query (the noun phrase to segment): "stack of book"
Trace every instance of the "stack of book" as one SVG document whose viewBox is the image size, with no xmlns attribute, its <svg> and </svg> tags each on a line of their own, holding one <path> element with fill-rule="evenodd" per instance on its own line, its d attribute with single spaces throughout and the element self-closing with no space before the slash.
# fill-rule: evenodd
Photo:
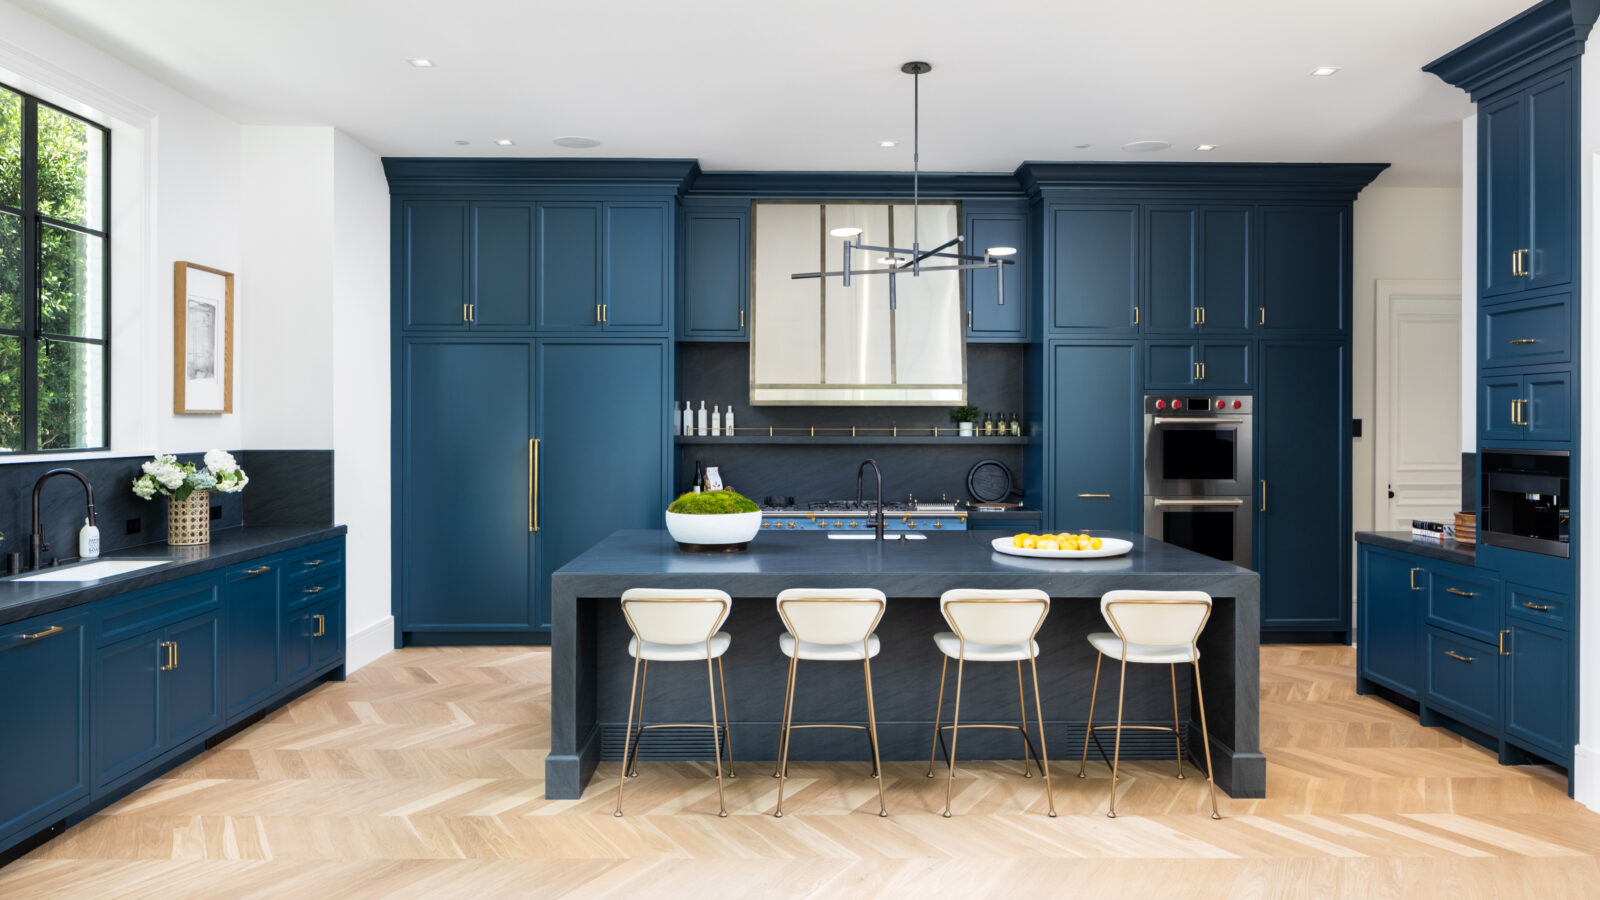
<svg viewBox="0 0 1600 900">
<path fill-rule="evenodd" d="M 1458 543 L 1469 544 L 1476 544 L 1476 514 L 1467 512 L 1456 512 L 1454 516 L 1455 522 L 1455 539 Z"/>
<path fill-rule="evenodd" d="M 1423 520 L 1412 520 L 1412 539 L 1416 541 L 1437 542 L 1441 543 L 1454 538 L 1454 526 Z"/>
</svg>

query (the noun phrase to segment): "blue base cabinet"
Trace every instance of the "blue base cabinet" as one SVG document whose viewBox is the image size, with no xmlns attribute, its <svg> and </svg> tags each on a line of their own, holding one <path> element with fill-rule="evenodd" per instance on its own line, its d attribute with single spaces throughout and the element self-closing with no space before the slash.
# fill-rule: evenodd
<svg viewBox="0 0 1600 900">
<path fill-rule="evenodd" d="M 270 565 L 250 563 L 230 568 L 223 573 L 223 595 L 228 611 L 224 650 L 227 661 L 224 689 L 225 714 L 231 719 L 260 705 L 278 690 L 282 683 L 280 664 L 279 595 L 280 591 L 279 568 Z"/>
<path fill-rule="evenodd" d="M 89 615 L 81 610 L 68 610 L 0 626 L 0 736 L 0 834 L 0 850 L 60 817 L 61 811 L 89 796 Z"/>
<path fill-rule="evenodd" d="M 1051 341 L 1047 355 L 1049 451 L 1046 467 L 1051 502 L 1049 527 L 1054 530 L 1140 530 L 1143 497 L 1142 420 L 1139 410 L 1140 348 L 1136 341 L 1084 341 Z"/>
<path fill-rule="evenodd" d="M 1358 575 L 1357 656 L 1360 678 L 1376 683 L 1413 701 L 1422 695 L 1423 624 L 1423 604 L 1427 588 L 1427 570 L 1413 558 L 1363 545 L 1359 548 Z"/>
</svg>

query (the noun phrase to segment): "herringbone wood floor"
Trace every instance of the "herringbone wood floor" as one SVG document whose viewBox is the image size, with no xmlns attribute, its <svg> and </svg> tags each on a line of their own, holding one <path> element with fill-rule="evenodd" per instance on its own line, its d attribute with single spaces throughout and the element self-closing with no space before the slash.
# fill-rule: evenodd
<svg viewBox="0 0 1600 900">
<path fill-rule="evenodd" d="M 1101 764 L 1080 781 L 1073 748 L 1052 747 L 1059 819 L 1045 817 L 1042 779 L 1021 780 L 1017 764 L 976 764 L 959 773 L 954 819 L 941 818 L 943 785 L 917 764 L 887 764 L 889 819 L 878 819 L 875 787 L 860 764 L 793 765 L 784 819 L 774 819 L 771 762 L 743 762 L 729 786 L 729 818 L 719 820 L 710 769 L 692 764 L 645 763 L 628 787 L 625 818 L 612 818 L 617 764 L 605 764 L 580 801 L 543 800 L 543 762 L 548 744 L 548 650 L 521 648 L 407 649 L 311 693 L 0 871 L 0 897 L 394 897 L 1050 896 L 1080 894 L 1189 897 L 1600 897 L 1600 817 L 1566 798 L 1564 782 L 1547 769 L 1499 767 L 1492 755 L 1378 700 L 1353 694 L 1353 649 L 1263 647 L 1263 744 L 1269 756 L 1269 800 L 1223 800 L 1223 822 L 1207 818 L 1204 779 L 1175 780 L 1170 762 L 1127 765 L 1116 820 L 1104 817 L 1110 776 Z"/>
</svg>

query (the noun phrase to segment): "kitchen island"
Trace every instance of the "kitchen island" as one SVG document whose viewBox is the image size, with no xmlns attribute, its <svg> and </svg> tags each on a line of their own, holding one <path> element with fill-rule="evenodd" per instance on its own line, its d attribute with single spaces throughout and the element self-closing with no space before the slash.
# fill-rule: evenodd
<svg viewBox="0 0 1600 900">
<path fill-rule="evenodd" d="M 1266 764 L 1259 747 L 1259 576 L 1254 572 L 1133 533 L 1095 532 L 1132 541 L 1130 554 L 1104 559 L 1025 559 L 993 551 L 994 531 L 932 533 L 919 540 L 834 540 L 826 532 L 761 533 L 743 553 L 681 552 L 664 530 L 630 530 L 614 533 L 553 573 L 551 751 L 546 764 L 546 798 L 579 798 L 601 759 L 621 759 L 632 667 L 618 597 L 629 587 L 720 589 L 735 599 L 724 629 L 733 639 L 724 661 L 735 762 L 754 775 L 747 761 L 775 759 L 787 661 L 777 647 L 782 628 L 773 598 L 785 588 L 877 588 L 891 600 L 877 631 L 884 649 L 871 666 L 883 760 L 926 759 L 930 751 L 942 658 L 931 635 L 946 628 L 937 606 L 940 594 L 953 588 L 1043 589 L 1053 597 L 1052 609 L 1040 633 L 1038 666 L 1048 752 L 1057 768 L 1080 757 L 1096 656 L 1085 638 L 1090 631 L 1107 631 L 1097 599 L 1115 589 L 1204 590 L 1216 603 L 1199 645 L 1216 785 L 1234 797 L 1264 797 Z M 845 663 L 808 663 L 797 674 L 795 722 L 865 722 L 861 669 Z M 708 722 L 704 667 L 660 663 L 648 678 L 647 722 Z M 963 722 L 1017 722 L 1017 676 L 1009 664 L 970 665 L 963 695 Z M 1171 725 L 1173 710 L 1169 674 L 1162 666 L 1129 666 L 1125 723 Z M 808 728 L 796 732 L 790 759 L 867 759 L 870 749 L 861 732 Z M 1016 733 L 979 728 L 960 737 L 961 759 L 1022 759 L 1023 745 Z M 711 759 L 710 733 L 699 729 L 692 740 L 657 738 L 672 731 L 648 732 L 639 759 Z M 1124 758 L 1172 758 L 1172 736 L 1132 730 L 1123 736 Z M 1177 684 L 1195 759 L 1200 760 L 1198 706 L 1181 674 Z M 1095 723 L 1115 722 L 1116 665 L 1104 670 Z"/>
</svg>

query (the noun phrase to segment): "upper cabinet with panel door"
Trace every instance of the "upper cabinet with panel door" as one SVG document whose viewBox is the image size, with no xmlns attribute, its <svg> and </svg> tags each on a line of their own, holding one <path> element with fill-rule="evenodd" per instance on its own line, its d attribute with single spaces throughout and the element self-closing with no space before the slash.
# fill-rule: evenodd
<svg viewBox="0 0 1600 900">
<path fill-rule="evenodd" d="M 1576 258 L 1578 175 L 1576 147 L 1578 120 L 1576 67 L 1568 64 L 1529 84 L 1480 103 L 1478 143 L 1478 188 L 1484 211 L 1479 220 L 1479 290 L 1485 298 L 1571 283 Z"/>
<path fill-rule="evenodd" d="M 1252 211 L 1249 207 L 1175 206 L 1159 205 L 1145 208 L 1145 254 L 1143 330 L 1149 333 L 1248 333 L 1254 321 Z"/>
<path fill-rule="evenodd" d="M 1025 342 L 1029 339 L 1028 250 L 1030 229 L 1027 206 L 1020 204 L 993 204 L 971 201 L 964 204 L 963 214 L 964 252 L 982 253 L 991 248 L 1014 248 L 1013 265 L 1006 265 L 997 270 L 974 270 L 963 273 L 966 282 L 967 324 L 966 338 L 968 342 Z"/>
<path fill-rule="evenodd" d="M 1254 327 L 1264 334 L 1303 335 L 1324 335 L 1341 332 L 1349 327 L 1351 306 L 1350 275 L 1350 205 L 1324 206 L 1262 206 L 1259 211 L 1260 227 L 1261 286 Z"/>
<path fill-rule="evenodd" d="M 681 320 L 679 334 L 685 341 L 748 341 L 749 265 L 749 202 L 725 204 L 685 204 L 683 246 L 683 290 L 679 304 Z"/>
<path fill-rule="evenodd" d="M 669 332 L 674 212 L 670 201 L 560 201 L 539 202 L 537 232 L 536 329 L 545 332 L 621 331 L 647 333 Z"/>
<path fill-rule="evenodd" d="M 401 202 L 397 211 L 396 236 L 401 254 L 396 261 L 404 326 L 409 330 L 438 331 L 531 329 L 534 249 L 534 207 L 533 203 L 422 200 Z"/>
<path fill-rule="evenodd" d="M 1085 330 L 1134 332 L 1139 324 L 1139 208 L 1131 204 L 1080 205 L 1048 203 L 1043 207 L 1044 224 L 1043 261 L 1046 327 L 1053 332 L 1072 332 Z"/>
</svg>

